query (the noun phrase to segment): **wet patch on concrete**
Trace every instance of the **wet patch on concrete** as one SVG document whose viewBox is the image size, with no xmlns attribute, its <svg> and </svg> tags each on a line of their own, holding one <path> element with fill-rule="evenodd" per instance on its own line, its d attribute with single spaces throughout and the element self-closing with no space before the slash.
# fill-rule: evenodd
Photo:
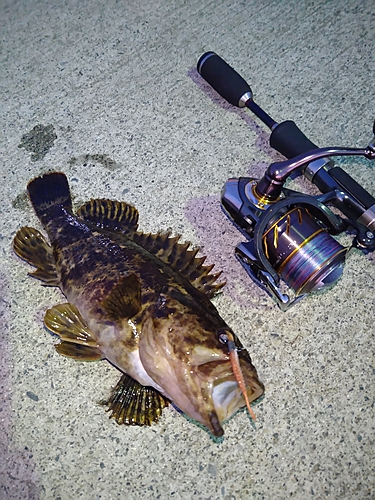
<svg viewBox="0 0 375 500">
<path fill-rule="evenodd" d="M 107 155 L 105 154 L 86 154 L 76 157 L 72 157 L 68 162 L 70 166 L 79 165 L 88 166 L 93 165 L 100 164 L 109 170 L 113 171 L 121 166 L 118 163 Z"/>
<path fill-rule="evenodd" d="M 17 146 L 20 148 L 23 148 L 31 152 L 31 161 L 37 161 L 43 159 L 48 152 L 53 146 L 54 141 L 58 138 L 54 128 L 52 124 L 45 126 L 38 123 L 31 131 L 23 135 L 21 139 L 21 143 Z"/>
<path fill-rule="evenodd" d="M 12 202 L 12 207 L 16 209 L 23 210 L 25 210 L 29 208 L 29 199 L 26 190 L 23 191 L 23 192 L 16 196 Z"/>
</svg>

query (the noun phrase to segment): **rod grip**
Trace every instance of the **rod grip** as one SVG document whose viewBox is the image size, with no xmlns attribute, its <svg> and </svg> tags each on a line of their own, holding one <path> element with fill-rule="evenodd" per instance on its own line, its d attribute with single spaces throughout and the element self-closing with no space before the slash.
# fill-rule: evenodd
<svg viewBox="0 0 375 500">
<path fill-rule="evenodd" d="M 197 64 L 197 69 L 200 75 L 226 100 L 233 105 L 239 107 L 244 107 L 245 102 L 240 100 L 245 94 L 250 93 L 249 98 L 252 98 L 252 92 L 250 87 L 246 81 L 227 63 L 219 56 L 214 52 L 210 51 L 201 56 Z"/>
<path fill-rule="evenodd" d="M 315 144 L 308 139 L 293 121 L 287 120 L 277 125 L 273 130 L 270 137 L 270 145 L 282 154 L 289 159 L 317 148 Z"/>
</svg>

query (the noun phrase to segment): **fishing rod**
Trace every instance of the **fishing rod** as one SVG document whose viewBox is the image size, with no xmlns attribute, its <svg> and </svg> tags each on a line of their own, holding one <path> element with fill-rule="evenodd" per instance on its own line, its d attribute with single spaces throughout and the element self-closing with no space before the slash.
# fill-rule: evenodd
<svg viewBox="0 0 375 500">
<path fill-rule="evenodd" d="M 198 72 L 224 99 L 234 106 L 251 110 L 271 131 L 269 144 L 288 159 L 270 164 L 262 178 L 242 177 L 228 179 L 222 190 L 221 199 L 222 206 L 227 215 L 246 237 L 247 241 L 240 243 L 235 250 L 236 255 L 252 279 L 272 296 L 283 311 L 308 294 L 333 286 L 342 275 L 345 259 L 349 249 L 355 247 L 367 252 L 375 250 L 375 198 L 340 167 L 336 166 L 330 158 L 344 156 L 361 156 L 373 161 L 375 157 L 375 121 L 373 127 L 374 138 L 366 148 L 319 147 L 307 138 L 294 122 L 289 120 L 278 123 L 265 112 L 253 99 L 253 93 L 249 85 L 233 68 L 214 52 L 210 51 L 201 56 L 197 65 Z M 316 197 L 283 187 L 292 173 L 301 173 L 322 192 Z M 334 237 L 344 232 L 355 233 L 349 248 L 344 246 Z M 334 207 L 340 211 L 340 216 L 329 208 Z"/>
</svg>

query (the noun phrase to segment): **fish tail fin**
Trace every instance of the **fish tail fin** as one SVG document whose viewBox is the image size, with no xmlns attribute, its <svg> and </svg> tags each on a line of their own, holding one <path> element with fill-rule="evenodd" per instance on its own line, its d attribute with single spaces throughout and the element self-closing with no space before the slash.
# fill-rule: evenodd
<svg viewBox="0 0 375 500">
<path fill-rule="evenodd" d="M 72 204 L 69 186 L 65 174 L 61 172 L 52 172 L 36 178 L 29 182 L 27 188 L 31 202 L 39 219 L 43 220 L 46 214 L 50 214 L 51 210 L 64 208 L 68 212 L 72 212 Z"/>
</svg>

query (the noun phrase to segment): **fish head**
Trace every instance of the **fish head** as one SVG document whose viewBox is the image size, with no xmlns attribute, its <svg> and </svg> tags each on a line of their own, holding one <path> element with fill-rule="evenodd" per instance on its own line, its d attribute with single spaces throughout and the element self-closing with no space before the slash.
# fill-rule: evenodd
<svg viewBox="0 0 375 500">
<path fill-rule="evenodd" d="M 147 373 L 164 394 L 168 398 L 185 414 L 206 426 L 215 437 L 223 435 L 222 423 L 247 404 L 250 410 L 250 403 L 263 395 L 264 387 L 258 377 L 249 355 L 233 332 L 226 324 L 209 301 L 205 304 L 190 303 L 190 298 L 184 297 L 183 301 L 169 298 L 162 309 L 154 308 L 144 321 L 139 346 L 139 353 L 142 364 Z M 235 352 L 235 362 L 231 352 Z"/>
</svg>

